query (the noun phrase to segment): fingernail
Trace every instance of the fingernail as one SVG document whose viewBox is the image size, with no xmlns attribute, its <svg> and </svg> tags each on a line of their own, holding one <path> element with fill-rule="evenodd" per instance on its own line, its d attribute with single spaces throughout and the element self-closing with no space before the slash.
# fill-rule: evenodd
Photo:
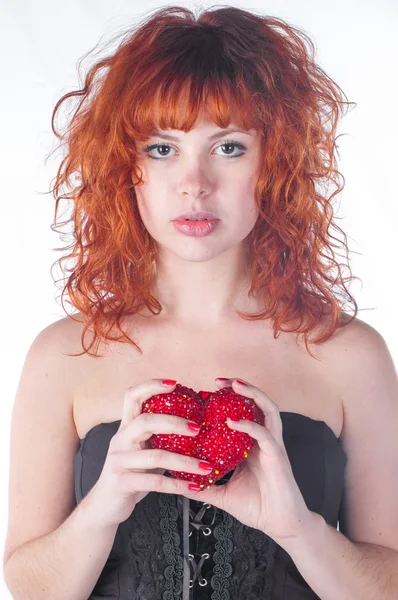
<svg viewBox="0 0 398 600">
<path fill-rule="evenodd" d="M 233 416 L 228 417 L 229 420 L 235 422 L 239 422 L 240 420 L 240 418 Z"/>
<path fill-rule="evenodd" d="M 216 382 L 217 380 L 222 381 L 226 381 L 230 378 L 218 377 L 216 378 Z"/>
<path fill-rule="evenodd" d="M 188 488 L 191 490 L 195 491 L 199 491 L 203 488 L 200 487 L 202 486 L 192 483 L 190 484 L 189 484 Z"/>
<path fill-rule="evenodd" d="M 172 386 L 176 384 L 176 380 L 166 379 L 167 380 L 162 380 L 162 384 L 168 386 Z"/>
<path fill-rule="evenodd" d="M 208 471 L 213 469 L 213 466 L 209 463 L 202 461 L 200 461 L 199 464 L 199 468 L 203 469 L 204 470 L 208 470 Z"/>
<path fill-rule="evenodd" d="M 245 387 L 246 383 L 238 379 L 234 380 L 240 385 L 244 385 Z"/>
<path fill-rule="evenodd" d="M 196 432 L 200 431 L 201 427 L 200 425 L 192 422 L 189 422 L 187 425 L 190 430 Z"/>
</svg>

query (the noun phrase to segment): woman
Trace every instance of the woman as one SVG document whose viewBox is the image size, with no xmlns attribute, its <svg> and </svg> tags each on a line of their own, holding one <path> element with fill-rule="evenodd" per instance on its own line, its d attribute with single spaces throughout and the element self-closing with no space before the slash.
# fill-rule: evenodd
<svg viewBox="0 0 398 600">
<path fill-rule="evenodd" d="M 64 290 L 78 312 L 49 326 L 38 335 L 27 354 L 14 406 L 11 437 L 9 526 L 5 554 L 5 578 L 15 598 L 37 597 L 79 599 L 230 599 L 391 598 L 397 595 L 396 569 L 398 538 L 396 514 L 397 478 L 397 381 L 392 359 L 381 335 L 356 317 L 358 307 L 345 285 L 350 279 L 335 249 L 348 247 L 331 232 L 342 232 L 333 221 L 332 198 L 342 190 L 334 155 L 336 127 L 344 103 L 341 89 L 315 64 L 312 42 L 301 32 L 281 20 L 230 7 L 204 11 L 197 17 L 186 8 L 168 7 L 155 12 L 123 40 L 116 52 L 91 67 L 82 89 L 62 97 L 53 114 L 68 97 L 83 97 L 63 137 L 69 150 L 57 173 L 55 198 L 65 184 L 74 203 L 72 252 L 59 261 L 73 261 Z M 152 434 L 179 434 L 186 443 L 200 432 L 189 429 L 187 416 L 144 410 L 154 395 L 176 403 L 178 384 L 212 399 L 227 394 L 226 413 L 235 402 L 253 402 L 265 421 L 226 420 L 225 438 L 230 441 L 237 432 L 248 433 L 254 444 L 243 460 L 218 480 L 216 464 L 203 465 L 204 458 L 152 447 Z M 209 486 L 194 485 L 200 474 L 215 475 Z M 337 187 L 329 196 L 321 186 L 326 183 Z M 222 444 L 214 432 L 208 444 Z M 342 310 L 346 303 L 353 305 L 353 315 Z"/>
</svg>

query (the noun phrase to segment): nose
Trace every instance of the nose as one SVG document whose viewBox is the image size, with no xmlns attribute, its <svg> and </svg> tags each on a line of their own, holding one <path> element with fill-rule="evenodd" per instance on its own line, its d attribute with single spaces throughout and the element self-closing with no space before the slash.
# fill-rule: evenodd
<svg viewBox="0 0 398 600">
<path fill-rule="evenodd" d="M 210 192 L 211 185 L 203 167 L 195 166 L 190 168 L 182 169 L 181 176 L 179 181 L 178 190 L 181 195 L 188 195 L 194 197 L 198 197 L 204 195 L 208 195 Z"/>
<path fill-rule="evenodd" d="M 209 193 L 206 190 L 200 187 L 194 187 L 190 186 L 188 189 L 185 185 L 184 188 L 182 192 L 182 195 L 187 195 L 194 198 L 203 196 L 204 195 L 205 196 Z"/>
</svg>

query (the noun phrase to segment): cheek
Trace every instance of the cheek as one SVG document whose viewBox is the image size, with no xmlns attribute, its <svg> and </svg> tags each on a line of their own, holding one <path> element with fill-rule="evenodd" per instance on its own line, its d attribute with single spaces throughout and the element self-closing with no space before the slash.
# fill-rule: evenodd
<svg viewBox="0 0 398 600">
<path fill-rule="evenodd" d="M 165 196 L 165 191 L 164 186 L 157 186 L 152 183 L 150 184 L 145 184 L 136 188 L 136 193 L 138 210 L 144 225 L 149 232 L 154 237 L 156 237 L 156 231 L 163 228 L 165 224 L 170 218 L 167 211 L 167 200 L 161 201 Z"/>
<path fill-rule="evenodd" d="M 255 197 L 255 191 L 257 180 L 257 176 L 253 176 L 247 178 L 239 183 L 237 189 L 239 190 L 240 206 L 240 212 L 243 216 L 245 223 L 249 223 L 253 224 L 256 222 L 259 212 L 256 204 Z"/>
<path fill-rule="evenodd" d="M 152 214 L 153 208 L 151 207 L 150 196 L 149 190 L 147 185 L 142 185 L 140 186 L 136 186 L 135 189 L 137 201 L 138 210 L 145 225 L 148 221 L 152 220 Z"/>
<path fill-rule="evenodd" d="M 238 165 L 235 169 L 229 170 L 226 182 L 229 186 L 239 192 L 240 195 L 253 196 L 259 176 L 260 172 L 257 164 L 255 164 L 251 161 L 247 160 L 244 164 Z"/>
<path fill-rule="evenodd" d="M 252 229 L 257 221 L 258 216 L 259 212 L 256 205 L 255 204 L 254 198 L 252 198 L 252 201 L 247 205 L 243 209 L 244 214 L 245 216 L 244 220 L 250 230 Z"/>
</svg>

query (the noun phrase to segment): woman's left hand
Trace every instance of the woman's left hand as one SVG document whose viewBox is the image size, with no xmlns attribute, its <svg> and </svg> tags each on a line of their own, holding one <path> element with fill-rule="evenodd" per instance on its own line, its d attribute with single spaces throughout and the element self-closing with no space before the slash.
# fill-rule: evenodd
<svg viewBox="0 0 398 600">
<path fill-rule="evenodd" d="M 225 485 L 219 486 L 213 485 L 199 492 L 190 492 L 185 495 L 196 500 L 206 502 L 229 513 L 245 525 L 260 530 L 280 544 L 289 539 L 298 537 L 310 524 L 313 513 L 308 508 L 294 477 L 282 436 L 282 424 L 278 406 L 260 389 L 246 382 L 244 386 L 236 383 L 234 378 L 217 383 L 219 390 L 223 387 L 232 387 L 235 392 L 252 399 L 265 415 L 265 426 L 248 420 L 242 420 L 236 423 L 228 420 L 227 424 L 233 429 L 247 433 L 257 441 L 244 461 L 237 466 L 230 480 Z"/>
</svg>

